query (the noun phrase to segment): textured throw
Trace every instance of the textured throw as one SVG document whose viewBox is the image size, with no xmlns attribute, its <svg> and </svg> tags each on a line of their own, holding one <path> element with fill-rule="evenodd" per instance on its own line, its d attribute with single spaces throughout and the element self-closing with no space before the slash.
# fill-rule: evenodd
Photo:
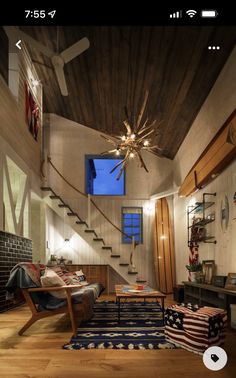
<svg viewBox="0 0 236 378">
<path fill-rule="evenodd" d="M 166 349 L 171 349 L 176 347 L 171 343 L 166 341 L 165 337 L 161 310 L 159 305 L 154 302 L 126 302 L 121 304 L 121 321 L 118 323 L 118 310 L 115 302 L 107 301 L 97 302 L 94 307 L 94 316 L 92 320 L 83 322 L 80 326 L 76 337 L 73 337 L 69 343 L 63 346 L 64 349 L 107 349 Z"/>
</svg>

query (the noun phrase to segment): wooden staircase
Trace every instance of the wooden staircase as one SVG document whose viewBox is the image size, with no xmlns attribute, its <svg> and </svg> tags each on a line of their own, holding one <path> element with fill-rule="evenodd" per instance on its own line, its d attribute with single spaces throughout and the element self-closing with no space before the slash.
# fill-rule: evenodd
<svg viewBox="0 0 236 378">
<path fill-rule="evenodd" d="M 120 261 L 120 254 L 113 252 L 112 246 L 106 245 L 104 239 L 98 235 L 94 229 L 90 229 L 86 221 L 82 220 L 77 212 L 73 211 L 69 205 L 63 201 L 61 197 L 55 193 L 51 187 L 41 187 L 41 191 L 45 192 L 44 200 L 50 208 L 52 208 L 68 225 L 72 227 L 74 231 L 78 233 L 93 248 L 95 252 L 102 256 L 104 260 L 106 260 L 108 264 L 112 266 L 115 271 L 119 274 L 129 283 L 141 282 L 144 283 L 147 281 L 143 280 L 138 280 L 136 279 L 138 272 L 128 272 L 129 263 Z M 66 213 L 67 216 L 65 218 L 65 209 L 69 210 Z"/>
</svg>

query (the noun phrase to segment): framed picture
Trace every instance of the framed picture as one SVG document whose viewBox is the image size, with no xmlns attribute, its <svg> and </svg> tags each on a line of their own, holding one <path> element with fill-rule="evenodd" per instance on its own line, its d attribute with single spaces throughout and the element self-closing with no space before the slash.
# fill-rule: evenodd
<svg viewBox="0 0 236 378">
<path fill-rule="evenodd" d="M 225 289 L 230 290 L 236 291 L 236 273 L 228 273 L 228 277 L 227 277 L 225 285 Z"/>
<path fill-rule="evenodd" d="M 209 284 L 213 283 L 212 282 L 212 278 L 215 273 L 215 261 L 213 260 L 206 260 L 202 261 L 202 269 L 204 276 L 204 283 Z"/>
</svg>

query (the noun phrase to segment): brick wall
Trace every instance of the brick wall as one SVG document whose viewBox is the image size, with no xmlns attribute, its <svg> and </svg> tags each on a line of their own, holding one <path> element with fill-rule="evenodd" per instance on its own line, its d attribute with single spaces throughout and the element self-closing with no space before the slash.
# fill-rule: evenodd
<svg viewBox="0 0 236 378">
<path fill-rule="evenodd" d="M 5 311 L 16 306 L 16 305 L 11 302 L 6 300 L 6 292 L 4 288 L 7 281 L 9 277 L 10 271 L 13 267 L 15 265 L 20 262 L 27 261 L 29 262 L 32 261 L 32 241 L 28 239 L 18 236 L 2 231 L 0 231 L 0 312 Z"/>
</svg>

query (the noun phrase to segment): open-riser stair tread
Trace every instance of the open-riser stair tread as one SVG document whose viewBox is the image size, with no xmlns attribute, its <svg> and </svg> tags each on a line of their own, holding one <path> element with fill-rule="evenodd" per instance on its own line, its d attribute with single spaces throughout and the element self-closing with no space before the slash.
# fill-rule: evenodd
<svg viewBox="0 0 236 378">
<path fill-rule="evenodd" d="M 92 233 L 97 237 L 96 231 L 92 229 L 87 229 L 83 231 L 86 233 L 91 233 L 92 235 Z"/>
<path fill-rule="evenodd" d="M 111 254 L 110 257 L 113 258 L 120 258 L 120 254 Z"/>
<path fill-rule="evenodd" d="M 146 283 L 148 281 L 144 280 L 138 280 L 137 278 L 136 282 L 139 283 Z"/>
<path fill-rule="evenodd" d="M 99 255 L 101 250 L 108 250 L 112 251 L 112 247 L 105 245 L 104 238 L 99 238 L 95 230 L 91 229 L 88 224 L 79 217 L 77 212 L 78 220 L 73 220 L 69 221 L 69 219 L 74 217 L 69 216 L 65 218 L 62 212 L 62 208 L 67 208 L 68 212 L 75 213 L 68 204 L 67 204 L 60 198 L 61 203 L 58 204 L 56 201 L 53 201 L 49 194 L 44 197 L 45 202 L 62 218 L 63 216 L 64 222 L 66 218 L 68 223 L 82 238 L 84 231 L 88 235 L 90 233 L 94 235 L 96 240 L 103 243 L 103 246 L 98 243 L 94 243 L 94 248 Z M 130 265 L 127 263 L 119 263 L 118 254 L 113 254 L 118 258 L 112 258 L 112 253 L 104 257 L 107 261 L 117 272 L 119 274 L 129 283 L 136 283 L 131 277 L 139 273 L 137 272 L 131 272 L 133 273 L 128 272 L 128 269 L 123 270 L 122 268 L 119 272 L 118 267 L 127 267 Z M 41 188 L 44 192 L 50 192 L 54 195 L 58 197 L 56 192 L 55 194 L 51 187 L 45 187 Z M 85 237 L 85 233 L 84 236 L 85 240 L 89 243 L 93 240 L 88 237 Z M 86 225 L 86 230 L 82 227 L 75 227 L 78 225 Z"/>
</svg>

